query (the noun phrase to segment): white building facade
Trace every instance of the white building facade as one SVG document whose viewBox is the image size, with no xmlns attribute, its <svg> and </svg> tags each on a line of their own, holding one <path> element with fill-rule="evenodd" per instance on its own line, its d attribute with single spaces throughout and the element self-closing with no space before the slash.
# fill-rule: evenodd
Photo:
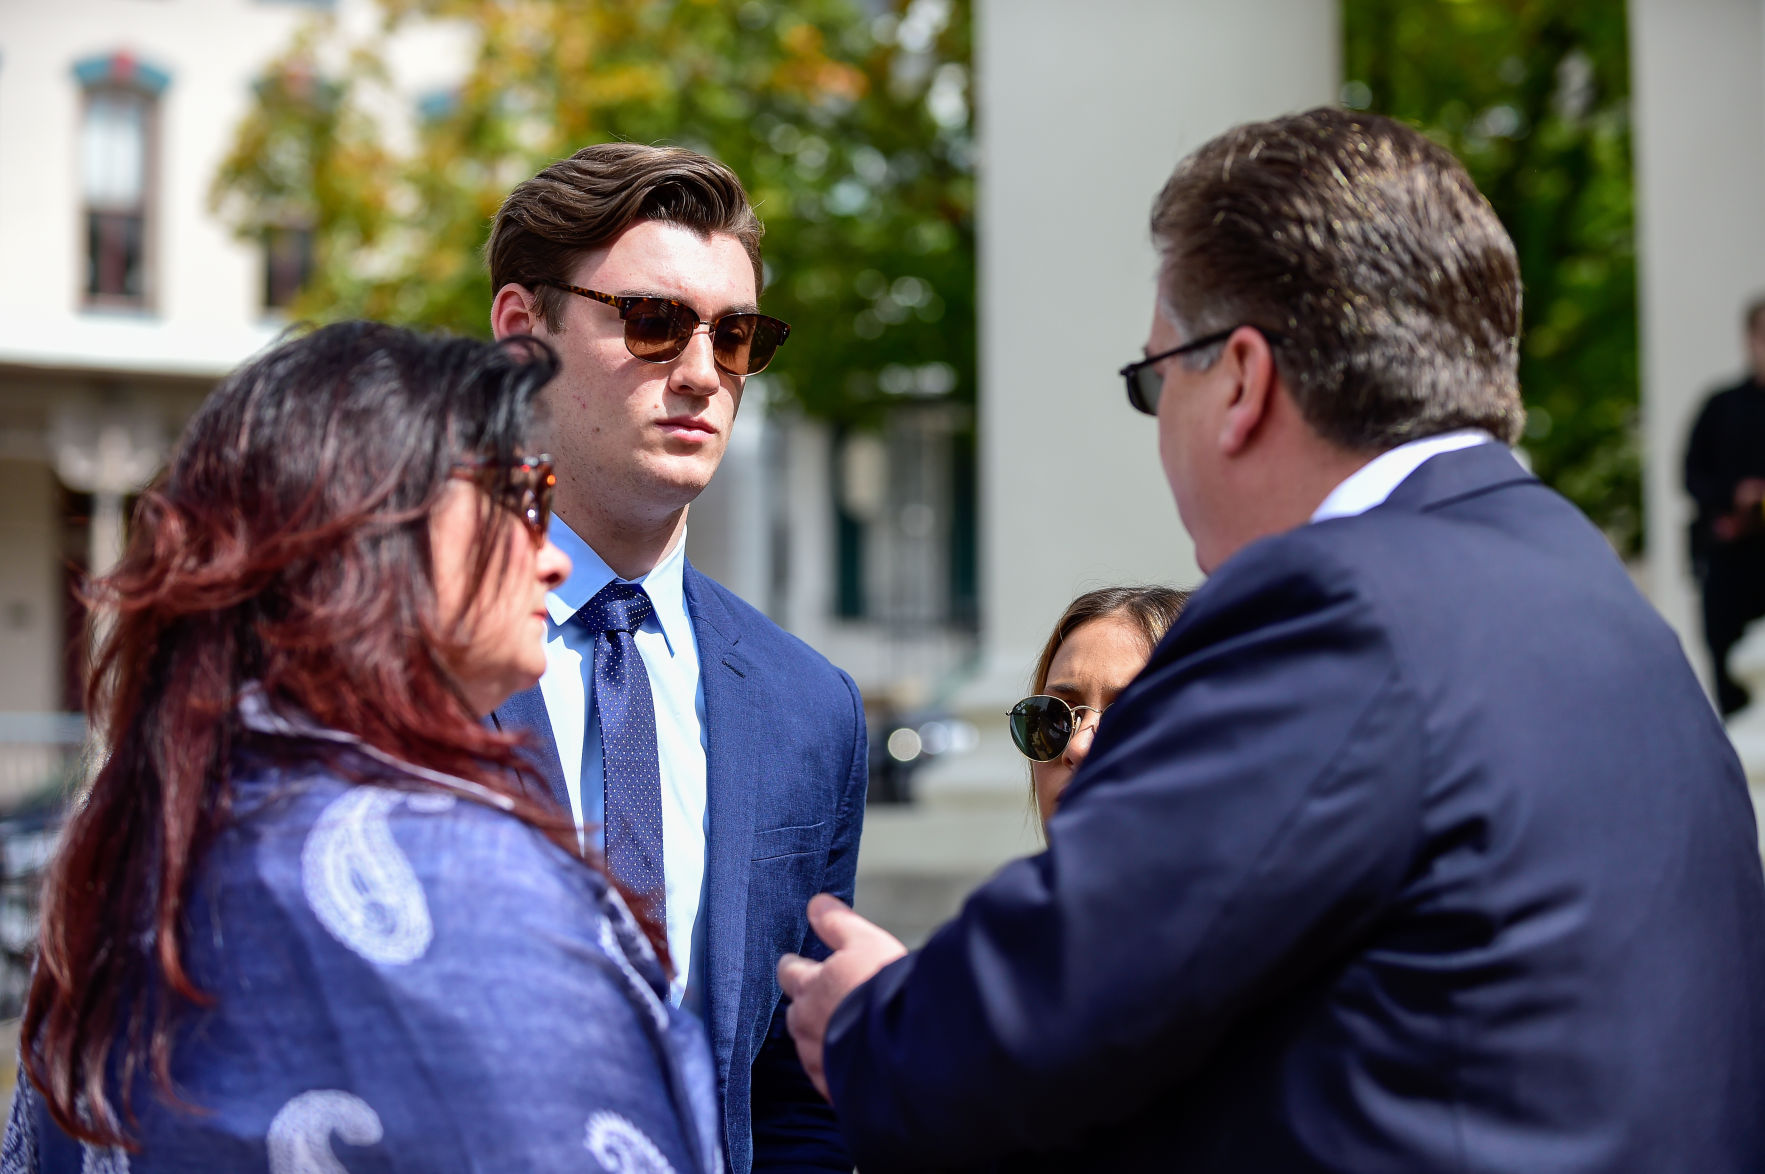
<svg viewBox="0 0 1765 1174">
<path fill-rule="evenodd" d="M 0 666 L 0 715 L 78 709 L 81 610 L 75 588 L 89 570 L 106 568 L 120 552 L 129 498 L 157 471 L 182 424 L 216 380 L 276 337 L 286 324 L 279 310 L 300 284 L 299 237 L 242 242 L 211 208 L 210 188 L 262 77 L 305 22 L 322 13 L 367 28 L 377 17 L 365 0 L 82 0 L 76 7 L 9 2 L 0 7 L 0 250 L 9 262 L 0 269 Z M 394 57 L 395 85 L 414 96 L 458 75 L 463 63 L 459 31 L 442 29 L 438 37 L 414 38 Z"/>
<path fill-rule="evenodd" d="M 76 708 L 79 611 L 72 592 L 85 569 L 112 561 L 120 549 L 124 503 L 161 463 L 169 440 L 215 379 L 273 336 L 277 326 L 264 315 L 262 256 L 236 240 L 207 211 L 207 188 L 250 96 L 254 73 L 287 39 L 304 10 L 287 4 L 201 3 L 155 4 L 132 0 L 90 0 L 74 12 L 63 6 L 7 3 L 0 27 L 0 251 L 9 261 L 0 271 L 0 665 L 0 712 Z"/>
</svg>

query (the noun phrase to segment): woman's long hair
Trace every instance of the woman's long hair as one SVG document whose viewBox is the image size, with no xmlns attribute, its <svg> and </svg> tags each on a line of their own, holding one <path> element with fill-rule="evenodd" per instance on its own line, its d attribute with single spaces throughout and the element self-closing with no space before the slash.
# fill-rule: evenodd
<svg viewBox="0 0 1765 1174">
<path fill-rule="evenodd" d="M 126 1144 L 134 1079 L 148 1067 L 160 1088 L 171 1095 L 169 1018 L 180 1002 L 208 1003 L 184 967 L 181 914 L 194 866 L 229 812 L 230 770 L 240 737 L 233 716 L 241 686 L 256 680 L 270 699 L 409 762 L 473 780 L 512 797 L 515 813 L 579 856 L 571 823 L 517 780 L 519 741 L 480 724 L 445 661 L 468 633 L 442 627 L 434 588 L 428 517 L 461 460 L 515 463 L 530 435 L 537 393 L 558 370 L 553 352 L 533 339 L 500 344 L 420 335 L 383 325 L 346 322 L 282 343 L 225 379 L 190 421 L 168 472 L 139 499 L 125 555 L 91 590 L 98 644 L 87 709 L 106 742 L 107 757 L 84 804 L 71 816 L 43 887 L 40 951 L 22 1025 L 23 1064 L 58 1124 L 71 1135 L 99 1144 Z M 480 590 L 494 590 L 507 558 L 513 511 L 488 506 L 471 556 Z"/>
</svg>

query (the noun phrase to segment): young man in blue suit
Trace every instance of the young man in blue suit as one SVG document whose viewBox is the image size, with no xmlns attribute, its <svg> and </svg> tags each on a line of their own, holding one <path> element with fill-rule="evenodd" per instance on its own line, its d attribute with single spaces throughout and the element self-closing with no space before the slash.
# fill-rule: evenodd
<svg viewBox="0 0 1765 1174">
<path fill-rule="evenodd" d="M 866 1174 L 934 1167 L 1261 1172 L 1751 1172 L 1765 1165 L 1765 878 L 1740 765 L 1671 632 L 1637 593 L 1602 535 L 1511 456 L 1523 417 L 1516 377 L 1521 285 L 1512 242 L 1452 156 L 1410 128 L 1376 117 L 1325 109 L 1232 130 L 1181 162 L 1157 201 L 1152 224 L 1163 262 L 1146 357 L 1123 370 L 1134 406 L 1157 415 L 1159 456 L 1208 579 L 1136 681 L 1109 710 L 1048 831 L 1047 852 L 1006 867 L 916 954 L 825 896 L 811 910 L 831 959 L 781 961 L 792 1030 Z"/>
<path fill-rule="evenodd" d="M 664 924 L 675 973 L 673 1000 L 700 1014 L 709 1032 L 723 1094 L 727 1149 L 731 1169 L 852 1169 L 830 1110 L 808 1083 L 784 1029 L 773 965 L 779 953 L 813 947 L 803 906 L 819 890 L 852 894 L 866 782 L 866 733 L 858 691 L 848 676 L 688 563 L 683 552 L 689 506 L 713 476 L 726 448 L 746 377 L 766 366 L 789 327 L 758 312 L 761 227 L 736 176 L 720 163 L 691 151 L 619 143 L 588 147 L 515 188 L 498 213 L 487 251 L 494 291 L 492 326 L 498 338 L 531 333 L 555 347 L 563 362 L 544 403 L 558 479 L 553 537 L 575 563 L 571 577 L 549 597 L 548 670 L 538 687 L 511 699 L 494 716 L 501 727 L 530 729 L 541 745 L 540 766 L 555 796 L 604 847 L 610 873 Z"/>
</svg>

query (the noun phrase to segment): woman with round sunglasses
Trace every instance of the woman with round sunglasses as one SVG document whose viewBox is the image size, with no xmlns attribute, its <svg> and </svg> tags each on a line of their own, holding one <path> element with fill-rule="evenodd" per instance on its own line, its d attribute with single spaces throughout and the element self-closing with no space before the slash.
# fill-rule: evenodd
<svg viewBox="0 0 1765 1174">
<path fill-rule="evenodd" d="M 1097 589 L 1077 597 L 1059 618 L 1039 657 L 1033 680 L 1033 692 L 1010 710 L 1009 721 L 1013 742 L 1031 762 L 1031 791 L 1039 818 L 1045 828 L 1073 774 L 1088 753 L 1101 715 L 1146 665 L 1155 646 L 1179 616 L 1190 593 L 1160 586 L 1123 587 Z"/>
<path fill-rule="evenodd" d="M 495 345 L 353 322 L 280 344 L 227 379 L 191 419 L 169 471 L 140 498 L 125 557 L 91 592 L 101 636 L 88 699 L 106 754 L 88 798 L 71 816 L 44 886 L 39 955 L 22 1027 L 21 1078 L 0 1160 L 6 1170 L 79 1171 L 572 1170 L 719 1171 L 721 1134 L 711 1056 L 698 1023 L 668 1006 L 662 927 L 633 915 L 560 811 L 521 783 L 522 745 L 479 720 L 514 690 L 530 687 L 543 672 L 544 600 L 570 567 L 546 534 L 554 478 L 548 458 L 527 448 L 537 394 L 558 369 L 549 348 L 530 339 Z"/>
</svg>

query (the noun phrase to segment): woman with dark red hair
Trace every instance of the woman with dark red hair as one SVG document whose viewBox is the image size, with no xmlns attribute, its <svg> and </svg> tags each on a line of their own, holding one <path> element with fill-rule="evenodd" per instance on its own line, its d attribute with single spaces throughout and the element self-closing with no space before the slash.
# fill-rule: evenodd
<svg viewBox="0 0 1765 1174">
<path fill-rule="evenodd" d="M 330 326 L 281 345 L 225 380 L 192 419 L 169 472 L 140 499 L 126 556 L 92 591 L 103 633 L 88 702 L 108 745 L 90 797 L 71 817 L 44 889 L 40 953 L 23 1023 L 20 1080 L 0 1171 L 584 1170 L 715 1171 L 721 1166 L 714 1072 L 700 1026 L 668 1006 L 661 928 L 635 917 L 580 845 L 569 817 L 520 783 L 521 745 L 478 719 L 543 672 L 544 594 L 564 579 L 569 561 L 545 538 L 553 482 L 549 459 L 526 450 L 537 392 L 557 371 L 550 350 L 528 340 L 494 345 L 359 323 Z"/>
</svg>

